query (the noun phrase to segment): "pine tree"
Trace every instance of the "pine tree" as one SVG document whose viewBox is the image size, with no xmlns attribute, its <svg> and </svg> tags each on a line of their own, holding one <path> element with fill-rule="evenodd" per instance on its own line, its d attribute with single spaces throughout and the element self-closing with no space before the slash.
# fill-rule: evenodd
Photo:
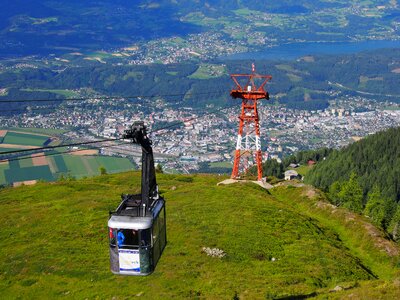
<svg viewBox="0 0 400 300">
<path fill-rule="evenodd" d="M 388 231 L 389 233 L 396 242 L 400 241 L 400 205 L 397 205 L 396 213 L 394 215 L 391 220 L 389 224 Z"/>
<path fill-rule="evenodd" d="M 337 181 L 336 181 L 329 187 L 329 191 L 328 196 L 331 202 L 336 205 L 339 206 L 342 204 L 341 201 L 340 197 L 339 199 L 339 194 L 341 190 L 342 186 L 341 182 Z"/>
<path fill-rule="evenodd" d="M 384 219 L 383 226 L 385 230 L 388 228 L 390 223 L 393 218 L 394 214 L 395 215 L 398 204 L 394 201 L 391 199 L 386 198 L 385 201 L 384 205 L 385 215 Z"/>
<path fill-rule="evenodd" d="M 355 212 L 360 213 L 362 212 L 363 206 L 363 192 L 361 187 L 357 179 L 357 175 L 353 172 L 350 176 L 350 177 L 349 181 L 344 183 L 338 195 L 342 203 L 343 207 L 347 208 Z"/>
<path fill-rule="evenodd" d="M 385 210 L 385 201 L 382 197 L 379 187 L 376 184 L 373 189 L 368 193 L 367 198 L 367 202 L 366 206 L 364 210 L 364 214 L 370 217 L 374 224 L 378 225 L 376 226 L 384 227 L 384 222 L 386 213 Z"/>
</svg>

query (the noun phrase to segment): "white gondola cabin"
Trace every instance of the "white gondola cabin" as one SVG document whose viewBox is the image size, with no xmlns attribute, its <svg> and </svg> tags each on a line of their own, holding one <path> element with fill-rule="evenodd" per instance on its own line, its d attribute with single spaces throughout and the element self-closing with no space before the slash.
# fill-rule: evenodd
<svg viewBox="0 0 400 300">
<path fill-rule="evenodd" d="M 144 216 L 140 216 L 142 207 L 131 205 L 140 202 L 129 199 L 124 200 L 118 208 L 116 212 L 111 214 L 111 217 L 108 222 L 110 249 L 110 260 L 111 270 L 114 274 L 131 275 L 148 275 L 152 273 L 166 245 L 166 220 L 165 203 L 164 199 L 160 198 L 155 203 L 154 207 L 147 212 Z"/>
<path fill-rule="evenodd" d="M 110 217 L 108 223 L 109 242 L 110 252 L 110 266 L 111 270 L 114 274 L 127 275 L 148 275 L 153 272 L 158 262 L 167 243 L 165 200 L 160 196 L 156 180 L 153 155 L 151 144 L 151 140 L 147 137 L 146 128 L 142 122 L 138 122 L 133 124 L 130 130 L 125 131 L 124 138 L 131 139 L 133 143 L 141 145 L 142 149 L 142 163 L 141 194 L 135 195 L 130 194 L 122 195 L 122 200 L 115 212 L 110 212 Z"/>
</svg>

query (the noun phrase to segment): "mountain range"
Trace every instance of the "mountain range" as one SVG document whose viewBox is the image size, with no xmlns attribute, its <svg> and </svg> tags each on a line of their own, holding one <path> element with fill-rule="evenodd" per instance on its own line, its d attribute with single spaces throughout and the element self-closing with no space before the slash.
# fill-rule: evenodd
<svg viewBox="0 0 400 300">
<path fill-rule="evenodd" d="M 110 1 L 106 0 L 72 1 L 6 0 L 0 4 L 0 38 L 3 42 L 0 47 L 0 55 L 7 56 L 59 53 L 67 51 L 110 49 L 170 36 L 182 36 L 215 30 L 225 34 L 227 38 L 235 38 L 231 31 L 238 25 L 242 28 L 251 25 L 254 31 L 263 32 L 271 38 L 279 38 L 311 40 L 347 40 L 357 38 L 390 38 L 398 33 L 397 23 L 400 17 L 400 12 L 397 1 L 383 1 L 375 0 L 366 2 L 337 0 L 333 1 L 298 1 L 286 0 L 277 2 L 253 0 L 247 1 L 232 0 L 228 1 L 183 1 L 179 0 L 169 1 L 130 1 L 126 0 Z M 263 18 L 258 20 L 257 13 Z"/>
</svg>

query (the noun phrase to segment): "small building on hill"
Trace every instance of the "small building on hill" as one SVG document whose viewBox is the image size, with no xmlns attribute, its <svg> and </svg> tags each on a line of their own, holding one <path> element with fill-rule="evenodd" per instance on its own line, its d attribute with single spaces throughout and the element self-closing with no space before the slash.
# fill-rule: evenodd
<svg viewBox="0 0 400 300">
<path fill-rule="evenodd" d="M 317 163 L 313 160 L 309 160 L 308 163 L 309 166 L 312 166 L 316 164 Z"/>
<path fill-rule="evenodd" d="M 288 170 L 287 172 L 286 170 L 284 174 L 285 180 L 290 180 L 294 179 L 299 178 L 299 174 L 294 170 Z"/>
</svg>

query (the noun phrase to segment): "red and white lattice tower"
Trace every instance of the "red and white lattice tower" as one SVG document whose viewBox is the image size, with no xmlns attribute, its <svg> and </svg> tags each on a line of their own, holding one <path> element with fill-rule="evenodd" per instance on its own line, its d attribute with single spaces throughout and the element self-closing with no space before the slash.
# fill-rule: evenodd
<svg viewBox="0 0 400 300">
<path fill-rule="evenodd" d="M 240 173 L 245 172 L 250 165 L 249 158 L 253 157 L 257 166 L 258 174 L 258 180 L 262 180 L 262 159 L 260 135 L 259 117 L 257 107 L 257 102 L 262 99 L 270 100 L 268 92 L 264 90 L 264 87 L 268 81 L 272 79 L 272 76 L 268 75 L 262 75 L 256 74 L 254 64 L 252 64 L 252 74 L 232 74 L 231 77 L 237 86 L 231 90 L 230 94 L 233 98 L 242 100 L 241 112 L 239 118 L 239 128 L 236 146 L 234 162 L 231 178 L 236 179 L 240 178 Z"/>
</svg>

